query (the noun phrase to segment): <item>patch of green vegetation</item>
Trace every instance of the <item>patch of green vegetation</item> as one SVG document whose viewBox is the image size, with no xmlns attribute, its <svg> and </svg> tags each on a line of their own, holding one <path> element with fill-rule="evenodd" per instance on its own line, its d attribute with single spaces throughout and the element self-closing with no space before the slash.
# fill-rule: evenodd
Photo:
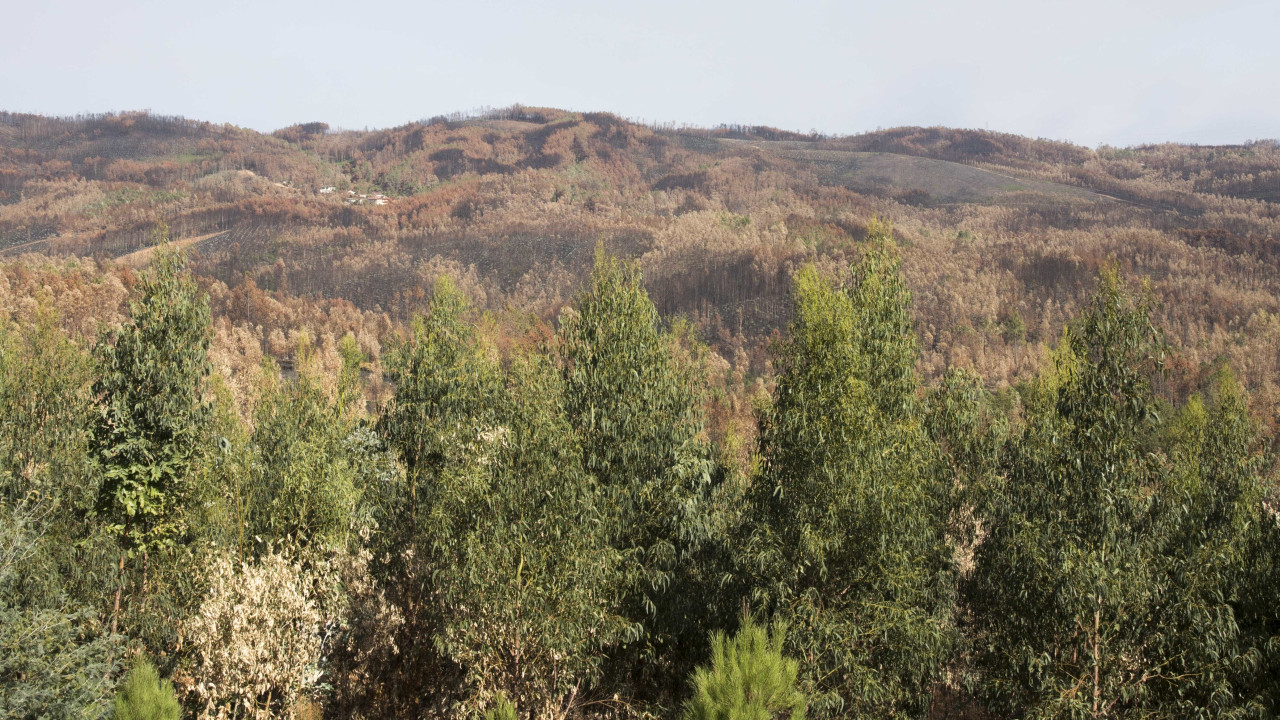
<svg viewBox="0 0 1280 720">
<path fill-rule="evenodd" d="M 145 189 L 133 187 L 128 187 L 108 192 L 102 200 L 88 205 L 85 209 L 86 213 L 94 215 L 111 208 L 116 207 L 144 198 L 148 193 Z"/>
<path fill-rule="evenodd" d="M 208 153 L 181 153 L 177 154 L 164 156 L 163 160 L 180 164 L 188 165 L 197 163 L 206 160 L 213 160 L 220 156 L 220 154 Z"/>
<path fill-rule="evenodd" d="M 395 196 L 413 196 L 423 191 L 427 188 L 416 180 L 414 170 L 408 163 L 404 162 L 396 165 L 378 176 L 374 186 L 378 191 Z"/>
<path fill-rule="evenodd" d="M 178 201 L 187 197 L 186 193 L 179 191 L 160 190 L 151 194 L 151 201 L 158 203 L 166 203 Z"/>
<path fill-rule="evenodd" d="M 567 167 L 561 172 L 561 176 L 568 180 L 576 181 L 595 180 L 594 175 L 584 162 L 578 161 Z"/>
<path fill-rule="evenodd" d="M 166 190 L 150 191 L 144 188 L 132 187 L 127 187 L 111 191 L 106 193 L 103 199 L 85 206 L 85 213 L 94 216 L 110 209 L 132 203 L 145 201 L 155 204 L 163 204 L 177 201 L 186 198 L 187 194 L 181 191 L 173 190 Z"/>
<path fill-rule="evenodd" d="M 737 231 L 745 228 L 751 224 L 750 216 L 727 212 L 720 213 L 720 221 L 721 225 L 731 230 Z"/>
</svg>

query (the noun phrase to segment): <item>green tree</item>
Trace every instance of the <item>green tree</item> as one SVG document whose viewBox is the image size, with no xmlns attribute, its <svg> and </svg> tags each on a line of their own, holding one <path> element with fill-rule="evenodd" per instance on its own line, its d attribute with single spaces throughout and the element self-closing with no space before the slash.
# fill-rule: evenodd
<svg viewBox="0 0 1280 720">
<path fill-rule="evenodd" d="M 702 438 L 704 420 L 695 368 L 673 357 L 673 337 L 662 329 L 656 309 L 646 293 L 637 265 L 613 258 L 598 247 L 592 276 L 576 298 L 576 308 L 563 314 L 555 348 L 565 381 L 565 402 L 569 421 L 580 439 L 587 469 L 599 479 L 617 510 L 615 546 L 627 555 L 632 588 L 624 602 L 637 654 L 628 671 L 650 675 L 644 685 L 665 689 L 677 688 L 702 650 L 690 642 L 705 633 L 708 599 L 706 580 L 694 559 L 711 538 L 714 526 L 708 500 L 713 469 L 710 450 Z"/>
<path fill-rule="evenodd" d="M 504 696 L 499 696 L 485 712 L 483 716 L 484 720 L 517 720 L 518 716 L 515 706 Z"/>
<path fill-rule="evenodd" d="M 113 709 L 113 720 L 178 720 L 181 710 L 171 682 L 160 678 L 154 666 L 144 657 L 136 661 L 115 699 Z"/>
<path fill-rule="evenodd" d="M 104 718 L 109 710 L 119 639 L 104 630 L 96 612 L 65 598 L 42 596 L 39 603 L 22 603 L 22 566 L 42 557 L 40 545 L 49 541 L 38 534 L 39 509 L 30 506 L 16 508 L 0 502 L 0 718 Z"/>
<path fill-rule="evenodd" d="M 798 687 L 798 662 L 783 655 L 786 627 L 775 626 L 772 632 L 754 622 L 749 615 L 743 618 L 742 626 L 731 640 L 719 631 L 711 635 L 711 657 L 709 665 L 697 668 L 691 679 L 693 693 L 684 706 L 683 720 L 804 720 L 806 699 Z"/>
<path fill-rule="evenodd" d="M 1160 423 L 1150 380 L 1160 365 L 1163 350 L 1146 299 L 1130 299 L 1113 270 L 1103 274 L 1097 296 L 1054 353 L 1053 366 L 1032 385 L 1026 397 L 1026 422 L 1011 439 L 1000 465 L 1005 480 L 986 507 L 986 535 L 965 593 L 979 629 L 976 641 L 984 697 L 995 712 L 1041 717 L 1221 717 L 1241 712 L 1246 696 L 1238 680 L 1252 662 L 1247 639 L 1241 636 L 1234 616 L 1251 530 L 1257 527 L 1260 509 L 1256 442 L 1239 389 L 1227 374 L 1216 383 L 1210 408 L 1194 397 L 1171 423 Z"/>
<path fill-rule="evenodd" d="M 345 547 L 361 523 L 362 491 L 371 472 L 373 459 L 352 443 L 359 426 L 356 379 L 361 361 L 360 353 L 349 354 L 340 373 L 337 391 L 334 398 L 323 388 L 312 358 L 314 351 L 305 337 L 299 345 L 295 360 L 298 377 L 291 381 L 283 381 L 272 363 L 263 368 L 267 381 L 256 407 L 252 445 L 254 459 L 247 488 L 248 526 L 252 535 L 265 541 L 279 543 L 287 540 L 299 546 Z"/>
<path fill-rule="evenodd" d="M 107 714 L 118 640 L 105 631 L 97 614 L 85 604 L 98 602 L 99 576 L 108 574 L 115 557 L 102 552 L 108 540 L 83 518 L 94 501 L 93 475 L 89 473 L 88 452 L 93 364 L 90 357 L 59 329 L 55 313 L 43 304 L 32 322 L 22 325 L 0 322 L 0 717 L 85 718 Z"/>
<path fill-rule="evenodd" d="M 794 316 L 788 340 L 776 351 L 778 378 L 774 400 L 762 418 L 760 440 L 763 471 L 751 490 L 752 522 L 743 561 L 745 574 L 754 579 L 753 599 L 789 623 L 788 647 L 799 660 L 814 714 L 859 717 L 919 717 L 927 710 L 930 684 L 937 678 L 954 642 L 953 608 L 954 564 L 946 535 L 951 483 L 921 422 L 914 369 L 916 345 L 909 321 L 910 296 L 900 282 L 893 247 L 884 239 L 869 246 L 851 287 L 840 289 L 810 266 L 801 270 L 793 280 Z"/>
<path fill-rule="evenodd" d="M 90 470 L 88 441 L 93 411 L 90 390 L 93 379 L 93 359 L 59 329 L 54 311 L 44 306 L 29 325 L 0 326 L 0 511 L 20 513 L 27 518 L 33 540 L 25 560 L 16 567 L 9 603 L 19 605 L 57 606 L 71 597 L 78 602 L 96 602 L 100 588 L 98 578 L 115 559 L 101 553 L 108 540 L 84 517 L 96 498 L 96 477 Z"/>
<path fill-rule="evenodd" d="M 498 426 L 497 415 L 505 391 L 501 369 L 490 349 L 465 317 L 469 307 L 466 299 L 446 277 L 438 280 L 426 315 L 414 319 L 411 337 L 386 355 L 389 376 L 396 392 L 377 424 L 378 434 L 400 459 L 404 472 L 366 490 L 380 531 L 375 537 L 376 574 L 385 581 L 390 598 L 404 610 L 405 624 L 399 639 L 402 658 L 398 667 L 387 669 L 397 677 L 393 691 L 410 706 L 420 697 L 442 688 L 441 677 L 456 681 L 457 666 L 443 658 L 432 640 L 439 634 L 443 619 L 433 598 L 432 572 L 441 565 L 441 549 L 427 532 L 427 521 L 447 474 L 472 465 L 479 430 Z"/>
<path fill-rule="evenodd" d="M 1152 489 L 1161 483 L 1160 466 L 1143 441 L 1152 433 L 1154 418 L 1148 376 L 1160 358 L 1147 307 L 1128 299 L 1114 274 L 1105 276 L 1098 294 L 1078 325 L 1071 328 L 1056 352 L 1052 369 L 1037 381 L 1027 400 L 1027 422 L 1011 440 L 1001 468 L 1006 479 L 987 513 L 988 535 L 977 551 L 975 569 L 966 592 L 982 633 L 976 642 L 985 698 L 995 712 L 1051 717 L 1114 717 L 1142 706 L 1142 697 L 1149 688 L 1143 672 L 1153 670 L 1144 654 L 1160 583 L 1148 537 Z"/>
<path fill-rule="evenodd" d="M 94 387 L 99 405 L 91 443 L 103 477 L 97 504 L 100 519 L 119 536 L 124 547 L 132 552 L 171 542 L 181 530 L 179 504 L 184 484 L 205 442 L 204 425 L 209 412 L 201 397 L 203 382 L 210 368 L 207 356 L 210 333 L 209 305 L 186 270 L 183 252 L 165 247 L 157 251 L 152 266 L 142 273 L 134 299 L 130 303 L 130 319 L 110 337 L 97 345 L 102 375 Z"/>
<path fill-rule="evenodd" d="M 621 554 L 611 547 L 606 499 L 598 482 L 584 470 L 580 446 L 564 415 L 562 381 L 542 356 L 516 358 L 507 385 L 508 396 L 494 425 L 475 428 L 469 460 L 436 476 L 429 513 L 424 520 L 424 543 L 434 547 L 437 559 L 433 579 L 442 624 L 436 645 L 464 669 L 470 685 L 485 700 L 500 693 L 538 718 L 575 706 L 599 677 L 605 650 L 620 638 L 627 624 L 616 612 L 622 585 Z"/>
<path fill-rule="evenodd" d="M 1166 591 L 1156 617 L 1161 631 L 1150 634 L 1151 654 L 1168 660 L 1153 681 L 1153 700 L 1164 713 L 1181 717 L 1221 717 L 1237 713 L 1256 701 L 1248 689 L 1267 635 L 1242 631 L 1237 615 L 1248 617 L 1247 600 L 1251 578 L 1265 572 L 1265 564 L 1254 564 L 1248 553 L 1272 518 L 1263 505 L 1262 469 L 1265 462 L 1258 433 L 1249 416 L 1245 392 L 1225 365 L 1214 374 L 1206 399 L 1194 395 L 1163 431 L 1161 445 L 1169 449 L 1170 473 L 1154 508 Z"/>
<path fill-rule="evenodd" d="M 184 532 L 181 508 L 188 479 L 210 440 L 205 432 L 210 408 L 201 400 L 205 376 L 209 373 L 210 309 L 186 268 L 183 251 L 164 246 L 157 250 L 151 266 L 143 272 L 130 307 L 130 319 L 111 336 L 102 338 L 97 347 L 102 375 L 93 387 L 99 405 L 92 432 L 91 448 L 102 477 L 95 510 L 105 528 L 118 538 L 123 553 L 119 561 L 120 578 L 113 609 L 113 632 L 117 620 L 123 588 L 126 555 L 145 554 L 153 548 L 173 546 Z"/>
<path fill-rule="evenodd" d="M 10 327 L 0 324 L 0 500 L 15 504 L 29 499 L 55 504 L 63 511 L 87 510 L 93 501 L 93 485 L 87 471 L 87 441 L 91 414 L 90 390 L 93 374 L 92 360 L 58 329 L 55 311 L 43 305 L 30 325 Z"/>
<path fill-rule="evenodd" d="M 1026 327 L 1025 322 L 1020 312 L 1016 309 L 1011 309 L 1001 325 L 1001 333 L 1007 343 L 1014 344 L 1023 342 L 1026 338 Z"/>
<path fill-rule="evenodd" d="M 923 420 L 926 430 L 942 452 L 950 472 L 970 507 L 981 501 L 986 489 L 996 479 L 1001 451 L 1009 433 L 1008 419 L 985 388 L 981 377 L 969 369 L 952 367 L 928 394 Z"/>
<path fill-rule="evenodd" d="M 420 505 L 431 500 L 429 495 L 434 476 L 448 468 L 464 463 L 477 427 L 491 426 L 503 389 L 500 368 L 465 316 L 469 308 L 467 299 L 446 276 L 438 279 L 427 314 L 414 319 L 411 339 L 390 353 L 388 374 L 397 391 L 378 423 L 379 434 L 394 448 L 404 464 L 406 475 L 402 498 L 386 498 L 388 510 L 406 510 L 399 519 L 383 516 L 390 523 L 403 524 L 401 531 L 406 538 L 415 535 Z"/>
<path fill-rule="evenodd" d="M 1246 566 L 1250 571 L 1244 578 L 1237 615 L 1241 634 L 1252 641 L 1256 663 L 1243 671 L 1240 684 L 1251 709 L 1258 709 L 1258 715 L 1274 717 L 1280 713 L 1280 684 L 1274 680 L 1280 676 L 1280 603 L 1276 602 L 1280 594 L 1280 520 L 1275 509 L 1278 504 L 1273 494 L 1262 510 L 1257 532 L 1252 537 L 1245 554 Z"/>
<path fill-rule="evenodd" d="M 860 261 L 853 269 L 853 282 L 844 289 L 852 305 L 854 331 L 846 337 L 854 352 L 855 376 L 867 383 L 873 394 L 873 399 L 883 416 L 895 420 L 911 416 L 916 409 L 919 381 L 915 369 L 920 350 L 913 319 L 912 296 L 901 273 L 901 258 L 893 241 L 891 226 L 886 222 L 873 220 L 868 229 L 868 246 Z"/>
<path fill-rule="evenodd" d="M 1000 456 L 1009 433 L 1009 418 L 996 406 L 993 396 L 984 388 L 982 379 L 970 369 L 953 368 L 927 393 L 923 417 L 924 429 L 937 447 L 944 465 L 944 483 L 951 482 L 949 534 L 956 547 L 961 572 L 969 565 L 977 539 L 977 519 L 982 516 L 993 487 L 998 484 Z"/>
</svg>

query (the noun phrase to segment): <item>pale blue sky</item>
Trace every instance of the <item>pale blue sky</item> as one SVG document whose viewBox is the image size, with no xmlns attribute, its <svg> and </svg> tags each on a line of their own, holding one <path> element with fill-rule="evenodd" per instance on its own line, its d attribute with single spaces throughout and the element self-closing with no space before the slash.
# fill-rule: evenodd
<svg viewBox="0 0 1280 720">
<path fill-rule="evenodd" d="M 385 127 L 448 112 L 517 103 L 614 112 L 627 117 L 692 124 L 745 123 L 846 134 L 900 125 L 975 126 L 1090 145 L 1169 141 L 1224 143 L 1280 136 L 1280 1 L 1228 2 L 1169 0 L 1038 2 L 1031 0 L 848 2 L 791 1 L 504 2 L 240 1 L 9 0 L 0 16 L 7 27 L 0 49 L 0 109 L 51 114 L 143 109 L 267 130 L 318 119 L 344 128 Z"/>
</svg>

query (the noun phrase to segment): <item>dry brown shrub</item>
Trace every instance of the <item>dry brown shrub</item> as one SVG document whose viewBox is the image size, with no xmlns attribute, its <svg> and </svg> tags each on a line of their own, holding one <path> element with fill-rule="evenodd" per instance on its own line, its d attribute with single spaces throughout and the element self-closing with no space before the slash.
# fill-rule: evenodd
<svg viewBox="0 0 1280 720">
<path fill-rule="evenodd" d="M 206 565 L 209 589 L 196 614 L 186 622 L 185 633 L 191 644 L 195 663 L 187 691 L 190 701 L 199 708 L 197 717 L 210 720 L 293 718 L 298 708 L 318 694 L 323 676 L 321 661 L 325 646 L 340 622 L 338 603 L 338 575 L 328 562 L 303 562 L 290 551 L 270 548 L 254 561 L 238 562 L 226 554 L 214 556 Z"/>
</svg>

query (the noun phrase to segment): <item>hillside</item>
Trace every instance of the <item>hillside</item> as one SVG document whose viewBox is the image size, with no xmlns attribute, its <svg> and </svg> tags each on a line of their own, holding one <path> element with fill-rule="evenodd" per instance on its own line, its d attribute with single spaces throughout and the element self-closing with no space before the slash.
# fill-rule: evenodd
<svg viewBox="0 0 1280 720">
<path fill-rule="evenodd" d="M 482 116 L 441 118 L 372 132 L 336 131 L 319 122 L 293 126 L 268 135 L 234 127 L 134 113 L 66 119 L 0 114 L 0 252 L 12 259 L 29 253 L 137 259 L 161 220 L 189 247 L 229 322 L 257 337 L 268 353 L 273 330 L 287 334 L 297 319 L 254 311 L 245 294 L 266 293 L 281 307 L 303 297 L 344 305 L 372 339 L 422 310 L 437 276 L 451 275 L 482 309 L 527 312 L 550 321 L 577 287 L 599 241 L 612 252 L 639 259 L 650 291 L 664 316 L 685 315 L 727 363 L 753 375 L 768 372 L 761 341 L 784 323 L 790 275 L 807 261 L 834 269 L 857 257 L 868 221 L 877 216 L 892 221 L 913 292 L 927 376 L 953 365 L 973 365 L 995 387 L 1025 378 L 1091 289 L 1096 271 L 1113 258 L 1127 275 L 1151 281 L 1164 328 L 1188 350 L 1175 363 L 1171 382 L 1191 383 L 1219 356 L 1230 357 L 1263 408 L 1276 408 L 1280 300 L 1280 149 L 1273 141 L 1213 148 L 1169 145 L 1097 149 L 981 131 L 903 128 L 849 137 L 802 136 L 766 128 L 677 129 L 640 126 L 611 115 L 516 107 Z"/>
<path fill-rule="evenodd" d="M 428 718 L 468 720 L 951 719 L 1275 716 L 1280 710 L 1280 464 L 1280 288 L 1274 142 L 1214 149 L 1168 146 L 1097 150 L 985 132 L 908 128 L 846 138 L 799 136 L 768 128 L 654 129 L 605 114 L 514 108 L 372 132 L 335 131 L 314 122 L 269 134 L 141 113 L 70 119 L 0 115 L 0 715 L 27 717 Z"/>
</svg>

